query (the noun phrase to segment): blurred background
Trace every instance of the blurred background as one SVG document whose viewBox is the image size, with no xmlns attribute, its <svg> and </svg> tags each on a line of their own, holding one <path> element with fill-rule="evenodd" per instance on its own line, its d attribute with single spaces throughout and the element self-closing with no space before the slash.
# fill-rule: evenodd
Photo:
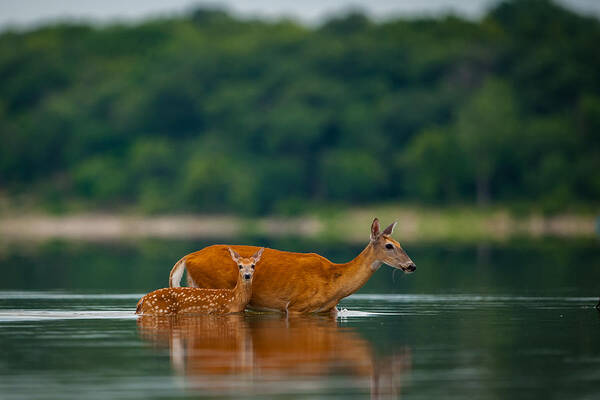
<svg viewBox="0 0 600 400">
<path fill-rule="evenodd" d="M 600 42 L 600 26 L 596 16 L 580 14 L 575 2 L 527 1 L 467 2 L 448 16 L 450 1 L 411 10 L 412 16 L 377 15 L 378 8 L 342 12 L 322 20 L 302 10 L 325 18 L 328 3 L 297 6 L 297 20 L 274 16 L 265 3 L 262 17 L 204 7 L 160 17 L 118 23 L 78 20 L 16 25 L 27 4 L 34 6 L 45 2 L 3 2 L 3 9 L 14 9 L 12 20 L 5 14 L 0 40 L 0 194 L 4 208 L 58 213 L 97 211 L 148 213 L 219 213 L 241 215 L 296 214 L 320 207 L 366 205 L 389 202 L 446 207 L 453 205 L 495 205 L 552 213 L 596 210 L 600 199 L 600 62 L 596 44 Z M 44 5 L 36 12 L 27 8 L 32 21 L 43 20 Z M 420 10 L 423 14 L 438 12 L 432 17 L 414 16 Z M 102 12 L 98 4 L 88 12 Z M 150 11 L 140 4 L 140 14 Z"/>
<path fill-rule="evenodd" d="M 0 226 L 4 261 L 26 254 L 33 266 L 48 258 L 42 246 L 16 251 L 32 239 L 85 239 L 107 241 L 153 237 L 189 241 L 180 247 L 168 245 L 153 264 L 157 279 L 183 254 L 214 242 L 265 243 L 289 250 L 316 251 L 345 262 L 366 243 L 372 218 L 377 216 L 386 224 L 399 219 L 397 238 L 428 255 L 435 244 L 467 246 L 473 264 L 490 258 L 490 247 L 522 240 L 539 240 L 547 250 L 546 238 L 558 240 L 561 247 L 583 244 L 584 250 L 597 249 L 597 215 L 600 198 L 600 6 L 597 2 L 568 0 L 389 2 L 245 2 L 63 2 L 56 4 L 33 0 L 0 4 Z M 73 261 L 90 251 L 64 247 Z M 20 286 L 28 281 L 18 267 L 11 267 Z M 145 255 L 140 257 L 138 268 L 151 268 Z M 121 270 L 114 262 L 103 262 L 103 268 Z M 155 245 L 141 246 L 156 257 Z"/>
<path fill-rule="evenodd" d="M 372 0 L 367 2 L 322 0 L 134 1 L 112 0 L 1 0 L 0 9 L 0 388 L 3 400 L 109 398 L 367 398 L 451 399 L 600 398 L 600 320 L 596 311 L 600 278 L 600 0 Z M 341 301 L 338 319 L 308 317 L 303 321 L 249 313 L 225 318 L 197 318 L 177 326 L 134 318 L 135 304 L 144 293 L 167 285 L 170 268 L 184 255 L 215 243 L 248 244 L 323 255 L 334 262 L 348 262 L 364 248 L 374 216 L 385 226 L 397 219 L 396 238 L 419 268 L 409 276 L 383 266 L 359 292 Z"/>
</svg>

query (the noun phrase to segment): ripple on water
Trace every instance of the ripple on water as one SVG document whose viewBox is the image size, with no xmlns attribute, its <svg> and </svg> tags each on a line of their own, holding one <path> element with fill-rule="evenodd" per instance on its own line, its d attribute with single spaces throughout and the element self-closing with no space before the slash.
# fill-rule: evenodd
<svg viewBox="0 0 600 400">
<path fill-rule="evenodd" d="M 410 316 L 424 316 L 449 313 L 447 312 L 458 313 L 472 311 L 496 310 L 513 308 L 515 307 L 532 310 L 562 310 L 574 308 L 590 308 L 597 299 L 593 297 L 543 296 L 482 295 L 456 294 L 431 295 L 427 294 L 416 295 L 412 294 L 356 294 L 342 300 L 342 306 L 354 311 L 346 315 L 342 314 L 341 317 L 359 317 L 395 315 Z M 357 312 L 353 310 L 361 310 Z"/>
<path fill-rule="evenodd" d="M 54 320 L 79 319 L 135 319 L 136 317 L 133 310 L 121 311 L 83 311 L 85 312 L 75 311 L 45 310 L 0 310 L 0 322 L 31 321 Z"/>
<path fill-rule="evenodd" d="M 372 317 L 376 316 L 389 315 L 389 313 L 371 312 L 362 311 L 356 310 L 349 310 L 346 308 L 342 308 L 338 310 L 337 317 L 342 319 L 352 317 Z"/>
<path fill-rule="evenodd" d="M 422 303 L 431 302 L 449 301 L 456 302 L 550 302 L 558 301 L 579 302 L 589 302 L 597 301 L 597 297 L 589 297 L 547 296 L 523 296 L 501 295 L 469 295 L 465 294 L 439 295 L 431 295 L 423 294 L 419 295 L 391 294 L 355 294 L 348 299 L 365 300 L 371 300 L 391 302 L 418 302 Z"/>
<path fill-rule="evenodd" d="M 52 300 L 92 300 L 103 299 L 107 300 L 128 299 L 139 299 L 146 293 L 107 294 L 109 293 L 92 293 L 86 294 L 65 292 L 61 291 L 0 291 L 0 300 L 38 299 L 43 300 L 47 299 Z"/>
<path fill-rule="evenodd" d="M 538 309 L 554 309 L 563 308 L 565 304 L 573 305 L 579 303 L 586 306 L 597 301 L 594 297 L 531 296 L 448 294 L 437 295 L 421 294 L 355 294 L 343 300 L 337 317 L 341 319 L 424 314 L 434 314 L 450 310 L 456 311 L 495 307 L 519 306 L 532 307 Z M 138 300 L 143 294 L 136 293 L 118 294 L 96 293 L 85 294 L 56 291 L 0 291 L 0 300 L 10 301 L 29 300 L 70 300 L 82 302 L 89 300 L 97 303 L 87 309 L 83 303 L 81 310 L 71 310 L 55 305 L 46 309 L 40 309 L 38 305 L 31 309 L 23 309 L 22 305 L 12 308 L 0 309 L 0 322 L 81 319 L 135 319 L 134 309 L 127 304 L 113 305 L 109 310 L 98 310 L 97 301 L 112 303 L 116 300 Z M 396 305 L 403 305 L 399 309 Z"/>
</svg>

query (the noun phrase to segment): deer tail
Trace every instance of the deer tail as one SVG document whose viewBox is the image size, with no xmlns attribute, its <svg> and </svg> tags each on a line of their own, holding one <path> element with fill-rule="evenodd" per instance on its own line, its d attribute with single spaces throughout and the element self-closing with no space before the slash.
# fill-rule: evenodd
<svg viewBox="0 0 600 400">
<path fill-rule="evenodd" d="M 169 287 L 180 287 L 181 285 L 181 280 L 184 272 L 186 268 L 185 259 L 185 257 L 179 260 L 173 267 L 170 273 L 169 282 Z"/>
</svg>

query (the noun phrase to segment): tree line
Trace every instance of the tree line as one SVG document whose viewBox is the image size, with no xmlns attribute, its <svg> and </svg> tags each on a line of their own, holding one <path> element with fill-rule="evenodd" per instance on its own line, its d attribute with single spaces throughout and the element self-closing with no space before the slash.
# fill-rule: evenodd
<svg viewBox="0 0 600 400">
<path fill-rule="evenodd" d="M 7 31 L 0 35 L 0 196 L 55 210 L 92 209 L 122 209 L 149 212 L 236 212 L 248 214 L 293 213 L 314 205 L 402 201 L 436 205 L 463 204 L 511 204 L 551 211 L 598 206 L 600 193 L 600 23 L 596 19 L 575 14 L 547 0 L 525 0 L 500 3 L 477 22 L 454 17 L 374 21 L 357 12 L 333 18 L 314 28 L 288 20 L 268 21 L 236 18 L 221 10 L 199 9 L 184 16 L 150 20 L 134 25 L 97 26 L 64 22 L 23 32 Z"/>
</svg>

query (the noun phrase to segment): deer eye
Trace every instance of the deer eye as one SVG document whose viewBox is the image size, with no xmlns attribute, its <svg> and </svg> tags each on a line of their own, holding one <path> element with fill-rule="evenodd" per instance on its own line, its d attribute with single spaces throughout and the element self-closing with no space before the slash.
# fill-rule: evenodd
<svg viewBox="0 0 600 400">
<path fill-rule="evenodd" d="M 242 265 L 238 265 L 239 269 L 242 269 L 244 267 Z"/>
<path fill-rule="evenodd" d="M 394 247 L 393 245 L 388 243 L 388 244 L 385 245 L 386 249 L 390 249 L 390 250 L 394 248 Z"/>
<path fill-rule="evenodd" d="M 251 267 L 253 270 L 255 268 L 255 264 L 252 264 Z"/>
</svg>

